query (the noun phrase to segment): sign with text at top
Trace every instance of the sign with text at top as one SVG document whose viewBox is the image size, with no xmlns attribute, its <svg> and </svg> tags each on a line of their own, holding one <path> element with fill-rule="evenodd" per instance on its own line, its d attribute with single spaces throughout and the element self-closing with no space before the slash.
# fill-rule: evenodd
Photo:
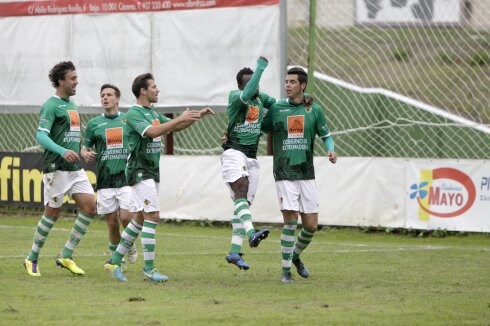
<svg viewBox="0 0 490 326">
<path fill-rule="evenodd" d="M 282 87 L 281 75 L 285 69 L 282 65 L 283 32 L 280 28 L 280 11 L 279 0 L 177 0 L 155 1 L 129 0 L 55 0 L 7 2 L 0 0 L 0 75 L 12 78 L 0 78 L 0 107 L 10 108 L 40 106 L 54 91 L 48 79 L 49 70 L 57 63 L 63 61 L 73 61 L 78 75 L 77 91 L 72 99 L 80 109 L 100 107 L 100 86 L 105 83 L 115 84 L 121 89 L 120 108 L 129 108 L 136 100 L 131 88 L 134 78 L 145 73 L 152 73 L 161 94 L 155 108 L 226 107 L 229 91 L 236 88 L 236 73 L 244 67 L 256 68 L 256 61 L 262 55 L 270 61 L 260 81 L 261 88 L 273 97 L 280 97 Z"/>
</svg>

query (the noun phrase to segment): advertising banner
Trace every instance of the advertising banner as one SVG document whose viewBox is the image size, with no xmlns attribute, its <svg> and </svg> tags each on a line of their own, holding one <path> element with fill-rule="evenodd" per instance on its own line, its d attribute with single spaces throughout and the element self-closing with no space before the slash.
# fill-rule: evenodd
<svg viewBox="0 0 490 326">
<path fill-rule="evenodd" d="M 269 65 L 262 78 L 260 86 L 272 96 L 279 97 L 283 84 L 281 77 L 283 72 L 279 21 L 280 9 L 278 0 L 185 1 L 85 0 L 63 0 L 7 2 L 0 0 L 0 74 L 9 77 L 0 79 L 0 108 L 27 107 L 39 107 L 54 91 L 48 78 L 49 70 L 58 62 L 70 60 L 75 64 L 78 76 L 77 94 L 72 99 L 83 113 L 100 107 L 100 86 L 105 83 L 115 84 L 121 89 L 120 108 L 129 108 L 136 100 L 131 88 L 136 75 L 151 72 L 160 91 L 159 101 L 154 106 L 161 109 L 210 106 L 214 108 L 226 106 L 229 91 L 236 88 L 236 73 L 245 66 L 255 70 L 257 60 L 261 55 L 269 59 Z"/>
<path fill-rule="evenodd" d="M 342 158 L 335 164 L 330 164 L 325 156 L 314 159 L 319 200 L 319 225 L 366 226 L 428 230 L 438 230 L 480 232 L 490 232 L 490 162 L 481 160 L 428 160 L 416 159 L 349 157 Z M 169 155 L 160 157 L 160 173 L 166 177 L 160 184 L 160 203 L 162 219 L 174 219 L 193 220 L 206 219 L 228 222 L 233 211 L 233 202 L 230 197 L 229 188 L 223 183 L 219 156 L 197 156 Z M 43 190 L 41 164 L 42 153 L 5 153 L 0 153 L 0 206 L 18 206 L 43 207 Z M 272 156 L 260 156 L 260 183 L 251 209 L 256 222 L 269 223 L 283 223 L 280 211 L 272 171 L 273 167 Z M 95 166 L 83 166 L 91 183 L 96 184 Z M 74 202 L 65 196 L 65 203 L 72 206 Z"/>
<path fill-rule="evenodd" d="M 485 232 L 490 231 L 490 167 L 488 162 L 466 160 L 453 162 L 448 160 L 424 161 L 417 160 L 407 162 L 406 185 L 407 194 L 406 203 L 406 228 L 423 229 L 438 229 Z"/>
<path fill-rule="evenodd" d="M 0 152 L 0 206 L 35 207 L 44 207 L 42 163 L 42 153 Z M 95 185 L 96 181 L 95 164 L 88 165 L 82 164 L 91 183 Z M 65 207 L 74 207 L 74 201 L 65 196 L 64 203 L 70 205 Z"/>
<path fill-rule="evenodd" d="M 134 0 L 47 0 L 45 1 L 16 1 L 0 2 L 0 17 L 17 16 L 59 15 L 62 14 L 97 14 L 120 13 L 147 12 L 153 12 L 175 10 L 207 9 L 212 8 L 263 5 L 277 4 L 280 0 L 162 0 L 152 0 L 146 1 Z"/>
<path fill-rule="evenodd" d="M 460 0 L 356 0 L 356 22 L 360 24 L 390 24 L 394 23 L 409 24 L 460 24 L 461 6 Z"/>
</svg>

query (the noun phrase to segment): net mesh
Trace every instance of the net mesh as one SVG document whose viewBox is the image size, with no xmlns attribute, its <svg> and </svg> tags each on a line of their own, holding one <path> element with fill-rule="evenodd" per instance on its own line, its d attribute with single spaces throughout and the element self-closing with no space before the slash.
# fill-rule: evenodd
<svg viewBox="0 0 490 326">
<path fill-rule="evenodd" d="M 490 4 L 479 1 L 465 2 L 461 26 L 452 27 L 398 24 L 351 26 L 355 8 L 339 1 L 317 1 L 315 71 L 320 72 L 315 79 L 313 94 L 315 98 L 325 109 L 336 144 L 336 151 L 342 156 L 376 156 L 430 158 L 488 158 L 490 134 L 490 82 L 490 36 L 488 22 L 474 17 L 490 14 Z M 309 2 L 292 1 L 288 12 L 295 11 L 289 23 L 288 50 L 290 64 L 308 66 Z M 382 6 L 405 6 L 431 8 L 438 4 L 438 10 L 454 10 L 449 1 L 361 1 L 351 3 L 358 6 L 378 5 L 377 10 L 381 10 Z M 323 154 L 322 145 L 317 142 L 317 152 Z"/>
</svg>

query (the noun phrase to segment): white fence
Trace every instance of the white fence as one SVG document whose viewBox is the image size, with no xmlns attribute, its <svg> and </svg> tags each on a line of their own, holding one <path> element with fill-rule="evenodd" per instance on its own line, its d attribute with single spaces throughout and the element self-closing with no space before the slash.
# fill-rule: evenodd
<svg viewBox="0 0 490 326">
<path fill-rule="evenodd" d="M 436 229 L 483 232 L 490 232 L 490 166 L 488 161 L 474 160 L 440 160 L 373 158 L 342 158 L 334 165 L 329 162 L 326 157 L 317 157 L 314 161 L 320 200 L 319 223 L 323 225 L 356 226 L 377 226 L 397 228 Z M 215 156 L 190 157 L 182 156 L 162 156 L 161 165 L 160 201 L 162 218 L 191 219 L 206 219 L 224 221 L 229 221 L 233 210 L 233 203 L 229 196 L 229 191 L 222 181 L 219 158 Z M 278 207 L 275 185 L 272 174 L 272 157 L 259 157 L 261 171 L 258 192 L 251 208 L 254 222 L 281 223 L 282 217 Z"/>
</svg>

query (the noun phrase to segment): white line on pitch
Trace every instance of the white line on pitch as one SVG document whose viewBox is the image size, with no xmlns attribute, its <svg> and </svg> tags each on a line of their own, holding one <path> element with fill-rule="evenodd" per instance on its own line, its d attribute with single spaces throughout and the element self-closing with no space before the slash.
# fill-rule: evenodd
<svg viewBox="0 0 490 326">
<path fill-rule="evenodd" d="M 490 247 L 466 246 L 450 246 L 428 245 L 400 246 L 386 249 L 390 244 L 381 243 L 377 244 L 353 243 L 332 242 L 330 241 L 314 240 L 313 244 L 316 245 L 342 246 L 351 247 L 374 248 L 381 248 L 379 249 L 351 250 L 338 250 L 326 251 L 329 252 L 346 252 L 344 253 L 353 252 L 379 252 L 402 251 L 433 250 L 445 250 L 449 249 L 454 250 L 475 250 L 490 251 Z M 157 234 L 172 237 L 200 239 L 204 239 L 227 240 L 231 238 L 228 236 L 218 236 L 196 235 L 191 235 L 179 233 L 168 233 L 162 230 Z M 0 225 L 0 229 L 30 229 L 34 231 L 35 227 Z M 60 228 L 54 228 L 50 231 L 55 231 L 70 232 L 72 229 Z M 90 231 L 90 228 L 88 232 L 97 233 L 107 233 L 107 231 L 95 230 Z M 280 240 L 267 239 L 266 242 L 280 243 Z M 323 252 L 322 250 L 317 252 Z"/>
<path fill-rule="evenodd" d="M 476 250 L 469 248 L 460 248 L 436 246 L 418 246 L 416 247 L 404 247 L 385 249 L 346 249 L 324 250 L 308 250 L 308 254 L 328 254 L 343 253 L 347 254 L 352 253 L 373 253 L 377 252 L 381 253 L 400 252 L 425 251 L 438 251 L 459 249 L 464 250 Z M 209 256 L 224 255 L 224 252 L 164 252 L 163 256 Z M 76 257 L 109 257 L 109 254 L 77 254 Z M 267 250 L 269 251 L 262 251 L 251 253 L 251 255 L 270 254 L 276 255 L 280 254 L 280 250 L 274 251 Z M 0 259 L 19 258 L 24 258 L 26 255 L 0 255 Z M 490 251 L 490 248 L 478 248 L 478 250 L 485 251 Z M 42 258 L 55 257 L 52 255 L 41 255 Z"/>
</svg>

